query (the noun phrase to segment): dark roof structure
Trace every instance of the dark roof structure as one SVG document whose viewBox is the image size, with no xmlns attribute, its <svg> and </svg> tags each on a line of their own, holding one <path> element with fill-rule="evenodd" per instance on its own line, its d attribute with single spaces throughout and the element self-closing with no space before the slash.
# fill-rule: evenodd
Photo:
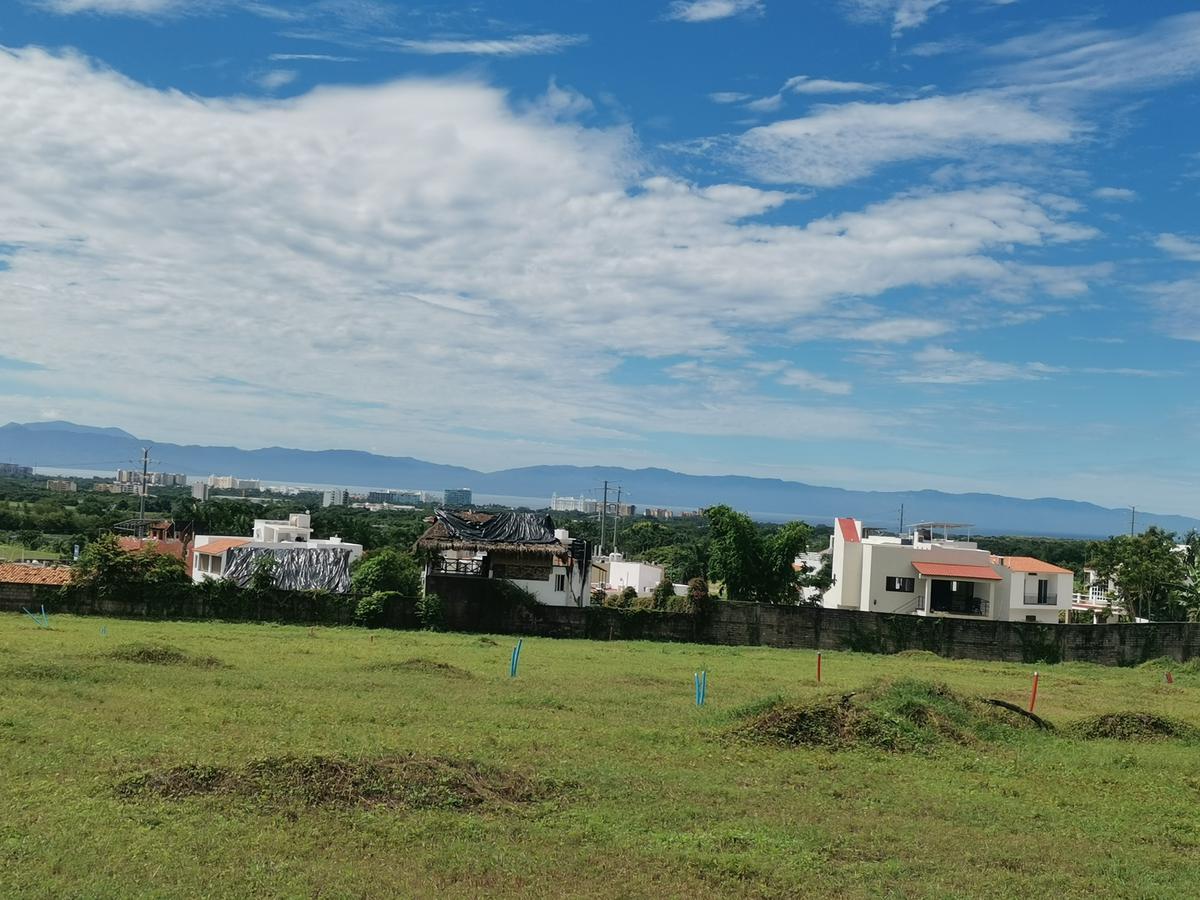
<svg viewBox="0 0 1200 900">
<path fill-rule="evenodd" d="M 417 549 L 431 551 L 454 550 L 477 551 L 504 551 L 548 555 L 562 555 L 570 552 L 555 536 L 554 522 L 550 517 L 534 513 L 511 512 L 494 514 L 451 511 L 439 508 L 435 513 L 432 523 L 416 544 Z"/>
</svg>

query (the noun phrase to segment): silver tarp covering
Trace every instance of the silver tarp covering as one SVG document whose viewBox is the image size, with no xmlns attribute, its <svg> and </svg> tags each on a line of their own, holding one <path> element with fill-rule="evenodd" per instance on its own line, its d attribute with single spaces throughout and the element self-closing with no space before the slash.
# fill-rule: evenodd
<svg viewBox="0 0 1200 900">
<path fill-rule="evenodd" d="M 259 558 L 265 555 L 276 557 L 275 586 L 285 590 L 322 590 L 338 593 L 348 593 L 351 587 L 350 570 L 351 549 L 331 547 L 311 548 L 277 548 L 243 546 L 231 548 L 227 554 L 228 563 L 224 577 L 242 587 L 249 586 Z"/>
</svg>

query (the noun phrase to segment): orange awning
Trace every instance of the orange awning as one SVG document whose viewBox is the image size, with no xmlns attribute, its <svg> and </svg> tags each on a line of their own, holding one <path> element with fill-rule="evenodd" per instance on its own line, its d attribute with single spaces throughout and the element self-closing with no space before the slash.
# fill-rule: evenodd
<svg viewBox="0 0 1200 900">
<path fill-rule="evenodd" d="M 921 575 L 929 577 L 947 578 L 957 580 L 975 580 L 998 581 L 1003 579 L 991 566 L 983 566 L 921 562 L 913 562 L 913 566 Z"/>
</svg>

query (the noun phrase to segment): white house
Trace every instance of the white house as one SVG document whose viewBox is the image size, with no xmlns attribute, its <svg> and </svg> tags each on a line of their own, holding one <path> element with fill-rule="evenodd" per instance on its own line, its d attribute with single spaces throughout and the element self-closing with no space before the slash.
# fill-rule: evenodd
<svg viewBox="0 0 1200 900">
<path fill-rule="evenodd" d="M 343 541 L 335 536 L 325 539 L 313 539 L 310 514 L 290 514 L 287 520 L 255 519 L 252 537 L 196 535 L 193 545 L 192 578 L 197 583 L 212 579 L 230 579 L 244 585 L 248 583 L 260 556 L 270 555 L 276 558 L 276 583 L 280 588 L 298 590 L 324 589 L 342 593 L 349 591 L 350 565 L 364 554 L 362 545 Z"/>
<path fill-rule="evenodd" d="M 848 518 L 836 519 L 831 548 L 834 583 L 822 600 L 823 607 L 889 613 L 1055 623 L 1071 605 L 1073 572 L 1029 557 L 997 558 L 970 542 L 935 537 L 933 525 L 920 525 L 904 537 L 864 535 L 861 521 Z"/>
<path fill-rule="evenodd" d="M 626 561 L 621 553 L 614 552 L 608 556 L 608 581 L 606 586 L 609 590 L 622 591 L 627 587 L 633 587 L 639 595 L 650 594 L 665 577 L 665 571 L 663 567 L 643 562 Z"/>
</svg>

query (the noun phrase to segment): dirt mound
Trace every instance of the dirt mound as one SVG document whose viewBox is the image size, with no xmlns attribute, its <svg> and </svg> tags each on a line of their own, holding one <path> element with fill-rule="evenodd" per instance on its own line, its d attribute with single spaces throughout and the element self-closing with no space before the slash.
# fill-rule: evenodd
<svg viewBox="0 0 1200 900">
<path fill-rule="evenodd" d="M 86 673 L 78 667 L 67 665 L 48 663 L 28 663 L 8 667 L 0 671 L 3 679 L 39 681 L 77 681 L 82 680 L 86 677 Z"/>
<path fill-rule="evenodd" d="M 1181 720 L 1144 712 L 1117 712 L 1098 715 L 1074 722 L 1065 731 L 1073 737 L 1086 740 L 1108 739 L 1126 741 L 1144 741 L 1170 739 L 1200 740 L 1200 729 Z"/>
<path fill-rule="evenodd" d="M 198 765 L 182 766 L 159 772 L 149 772 L 126 778 L 115 787 L 118 795 L 125 799 L 156 798 L 177 801 L 200 796 L 220 796 L 248 799 L 267 805 L 290 807 L 381 807 L 412 809 L 474 809 L 485 806 L 506 806 L 526 804 L 549 798 L 554 793 L 550 784 L 521 775 L 472 763 L 412 754 L 360 760 L 321 756 L 284 756 L 254 760 L 239 768 Z"/>
<path fill-rule="evenodd" d="M 419 672 L 435 674 L 454 678 L 471 679 L 475 677 L 470 671 L 444 662 L 420 658 L 412 658 L 407 660 L 372 663 L 369 668 L 376 670 Z"/>
<path fill-rule="evenodd" d="M 211 656 L 195 656 L 170 645 L 137 643 L 123 645 L 104 654 L 107 658 L 130 662 L 157 665 L 189 665 L 210 668 L 218 668 L 224 666 L 221 661 Z"/>
<path fill-rule="evenodd" d="M 916 752 L 947 743 L 966 745 L 1005 739 L 1015 731 L 1036 728 L 1039 724 L 1009 707 L 995 706 L 985 700 L 961 696 L 944 684 L 910 679 L 880 683 L 858 692 L 828 697 L 803 705 L 777 701 L 749 714 L 734 731 L 741 738 L 762 742 L 840 750 L 860 748 L 897 752 Z"/>
</svg>

